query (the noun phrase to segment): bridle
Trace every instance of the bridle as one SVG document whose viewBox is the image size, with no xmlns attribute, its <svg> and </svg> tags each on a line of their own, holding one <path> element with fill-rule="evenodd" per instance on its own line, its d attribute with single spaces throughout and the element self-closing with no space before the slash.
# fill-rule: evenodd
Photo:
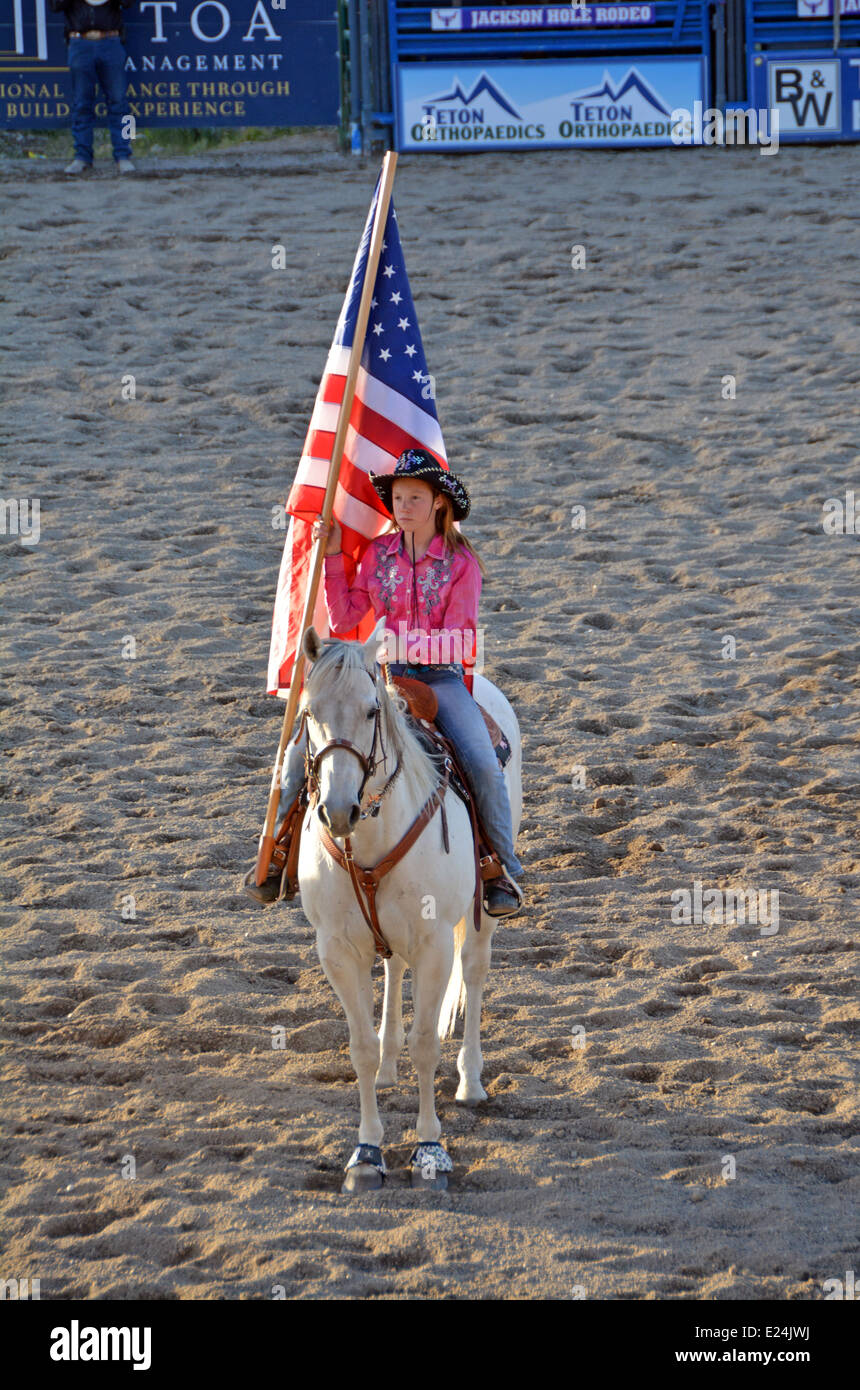
<svg viewBox="0 0 860 1390">
<path fill-rule="evenodd" d="M 440 782 L 393 849 L 373 867 L 365 867 L 355 863 L 350 836 L 344 837 L 344 848 L 339 846 L 324 825 L 319 837 L 328 855 L 348 873 L 362 914 L 371 931 L 377 952 L 385 958 L 391 958 L 392 951 L 381 929 L 376 908 L 376 894 L 381 878 L 397 865 L 432 819 L 437 808 L 441 810 L 443 847 L 449 853 L 449 839 L 444 800 L 449 778 L 450 761 L 446 757 Z M 361 803 L 367 783 L 379 765 L 385 765 L 387 757 L 380 729 L 381 708 L 377 680 L 371 676 L 377 696 L 374 718 L 374 730 L 370 753 L 366 754 L 348 739 L 332 739 L 312 754 L 307 718 L 315 718 L 306 703 L 302 713 L 295 741 L 300 739 L 303 729 L 307 734 L 305 764 L 309 788 L 309 803 L 312 808 L 319 796 L 319 770 L 322 759 L 330 752 L 341 748 L 353 753 L 364 771 L 357 799 Z M 399 755 L 397 765 L 379 793 L 372 796 L 360 814 L 360 819 L 378 814 L 381 802 L 401 770 Z M 381 757 L 377 757 L 377 743 L 381 750 Z"/>
<path fill-rule="evenodd" d="M 308 784 L 309 804 L 313 807 L 319 795 L 319 772 L 322 759 L 332 751 L 341 748 L 353 754 L 362 766 L 363 775 L 357 796 L 358 802 L 362 802 L 367 784 L 380 765 L 385 766 L 388 758 L 381 731 L 381 707 L 378 692 L 374 713 L 373 737 L 369 754 L 365 753 L 349 740 L 339 738 L 331 739 L 313 753 L 307 719 L 316 719 L 308 703 L 304 706 L 294 741 L 298 743 L 304 731 L 307 735 L 307 744 L 305 756 L 305 768 Z M 395 769 L 381 790 L 370 798 L 367 804 L 360 812 L 360 819 L 378 815 L 381 802 L 401 770 L 401 763 L 398 755 Z M 377 688 L 376 679 L 372 678 L 375 692 Z M 377 744 L 382 754 L 377 757 Z"/>
</svg>

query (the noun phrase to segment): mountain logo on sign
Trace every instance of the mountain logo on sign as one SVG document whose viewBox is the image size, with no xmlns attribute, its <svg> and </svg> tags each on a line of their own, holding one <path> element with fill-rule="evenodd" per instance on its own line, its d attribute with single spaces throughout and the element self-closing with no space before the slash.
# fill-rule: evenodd
<svg viewBox="0 0 860 1390">
<path fill-rule="evenodd" d="M 670 108 L 635 68 L 630 68 L 621 82 L 614 82 L 608 71 L 604 70 L 602 86 L 576 93 L 571 101 L 575 121 L 616 120 L 640 121 L 653 116 L 655 112 L 666 116 L 670 116 Z"/>
<path fill-rule="evenodd" d="M 797 16 L 803 18 L 829 18 L 833 16 L 833 0 L 797 0 Z M 860 0 L 841 0 L 840 10 L 842 17 L 860 14 Z"/>
<path fill-rule="evenodd" d="M 462 15 L 461 10 L 448 8 L 433 8 L 431 12 L 431 28 L 435 30 L 460 30 L 462 26 Z"/>
<path fill-rule="evenodd" d="M 460 111 L 469 111 L 469 118 L 476 123 L 484 124 L 484 107 L 475 108 L 474 104 L 480 97 L 486 97 L 508 115 L 518 120 L 522 119 L 521 115 L 502 92 L 483 72 L 468 95 L 459 81 L 455 81 L 454 90 L 450 92 L 422 103 L 422 110 L 430 115 L 441 108 L 448 111 L 455 109 L 447 103 L 460 103 Z"/>
</svg>

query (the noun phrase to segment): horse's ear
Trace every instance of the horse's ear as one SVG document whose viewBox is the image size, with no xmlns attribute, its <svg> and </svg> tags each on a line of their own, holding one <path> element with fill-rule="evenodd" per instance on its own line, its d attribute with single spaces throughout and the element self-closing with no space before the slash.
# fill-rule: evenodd
<svg viewBox="0 0 860 1390">
<path fill-rule="evenodd" d="M 375 629 L 363 645 L 363 653 L 365 664 L 370 672 L 374 673 L 375 662 L 391 659 L 387 656 L 385 636 L 388 631 L 385 618 L 381 617 L 377 623 Z"/>
<path fill-rule="evenodd" d="M 322 647 L 321 639 L 312 624 L 305 632 L 302 644 L 302 649 L 305 656 L 312 665 L 315 662 L 320 654 Z"/>
</svg>

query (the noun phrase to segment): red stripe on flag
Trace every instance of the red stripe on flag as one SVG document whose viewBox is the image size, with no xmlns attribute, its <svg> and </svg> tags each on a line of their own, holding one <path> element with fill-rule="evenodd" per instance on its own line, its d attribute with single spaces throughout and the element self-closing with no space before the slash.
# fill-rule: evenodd
<svg viewBox="0 0 860 1390">
<path fill-rule="evenodd" d="M 359 434 L 395 458 L 399 457 L 405 450 L 416 447 L 418 443 L 414 435 L 383 415 L 379 414 L 355 396 L 349 422 Z M 433 454 L 442 467 L 447 469 L 448 463 Z"/>
<path fill-rule="evenodd" d="M 344 490 L 361 502 L 375 510 L 379 510 L 381 505 L 380 500 L 370 481 L 366 470 L 353 464 L 345 451 L 338 479 Z M 317 431 L 314 435 L 306 454 L 312 458 L 326 462 L 330 461 L 335 435 Z M 300 482 L 293 486 L 310 488 L 316 485 Z M 293 507 L 288 499 L 287 510 L 293 512 Z M 360 451 L 362 442 L 358 440 L 356 448 Z"/>
<path fill-rule="evenodd" d="M 355 466 L 344 454 L 339 475 L 340 486 L 352 497 L 388 519 L 387 514 L 365 471 Z M 321 514 L 325 493 L 325 487 L 305 482 L 294 482 L 285 505 L 286 511 L 295 516 L 311 521 Z M 326 459 L 324 455 L 315 452 L 314 457 Z"/>
<path fill-rule="evenodd" d="M 358 388 L 355 395 L 350 415 L 350 423 L 356 432 L 396 458 L 408 448 L 418 447 L 427 448 L 413 434 L 384 415 L 377 412 L 364 402 Z M 345 375 L 330 373 L 322 383 L 317 397 L 327 403 L 340 404 L 343 397 L 346 379 Z M 449 466 L 446 459 L 427 449 L 445 470 Z M 308 437 L 312 434 L 309 428 Z M 329 448 L 328 457 L 332 454 Z"/>
<path fill-rule="evenodd" d="M 276 607 L 288 601 L 288 633 L 286 647 L 288 655 L 279 669 L 278 688 L 285 689 L 289 686 L 298 645 L 312 554 L 311 525 L 304 520 L 296 519 L 293 523 L 292 564 L 288 584 L 283 586 L 290 591 L 288 600 L 283 590 L 276 596 Z M 374 630 L 376 620 L 371 610 L 352 631 L 337 640 L 366 640 Z M 357 565 L 350 555 L 345 554 L 345 566 L 349 585 L 353 582 Z M 344 534 L 345 543 L 348 537 L 355 537 L 355 533 L 347 530 Z M 360 538 L 363 548 L 367 543 L 365 538 Z"/>
<path fill-rule="evenodd" d="M 328 403 L 340 404 L 343 398 L 346 380 L 345 374 L 330 372 L 325 375 L 318 391 L 318 398 Z"/>
</svg>

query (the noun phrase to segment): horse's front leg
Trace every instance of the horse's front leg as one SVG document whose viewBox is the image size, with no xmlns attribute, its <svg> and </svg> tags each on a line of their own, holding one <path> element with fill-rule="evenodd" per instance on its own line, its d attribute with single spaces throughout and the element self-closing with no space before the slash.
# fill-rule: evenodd
<svg viewBox="0 0 860 1390">
<path fill-rule="evenodd" d="M 463 976 L 465 987 L 465 1013 L 463 1043 L 457 1061 L 460 1080 L 455 1099 L 461 1103 L 474 1104 L 488 1098 L 481 1079 L 483 1060 L 480 1041 L 481 1016 L 483 991 L 490 964 L 492 938 L 494 922 L 484 913 L 480 933 L 475 932 L 470 913 L 462 957 Z"/>
<path fill-rule="evenodd" d="M 317 946 L 322 966 L 345 1011 L 350 1035 L 350 1054 L 358 1081 L 360 1098 L 359 1148 L 366 1145 L 379 1152 L 372 1154 L 364 1153 L 356 1166 L 351 1159 L 344 1190 L 354 1191 L 381 1186 L 384 1167 L 380 1147 L 383 1135 L 383 1127 L 378 1110 L 376 1094 L 376 1075 L 379 1062 L 379 1041 L 373 1025 L 373 993 L 371 975 L 372 960 L 362 959 L 340 938 L 337 942 L 325 942 L 318 935 Z"/>
<path fill-rule="evenodd" d="M 419 1143 L 437 1141 L 442 1130 L 435 1108 L 435 1077 L 441 1050 L 437 1032 L 440 1008 L 451 971 L 453 956 L 453 931 L 439 927 L 428 937 L 413 962 L 413 1024 L 409 1034 L 409 1051 L 418 1076 L 419 1092 L 419 1108 L 417 1131 Z"/>
<path fill-rule="evenodd" d="M 379 1036 L 380 1049 L 379 1066 L 376 1081 L 377 1086 L 394 1086 L 397 1081 L 398 1059 L 403 1047 L 405 1038 L 402 1014 L 402 983 L 407 961 L 395 954 L 385 961 L 385 978 L 382 1025 Z"/>
</svg>

